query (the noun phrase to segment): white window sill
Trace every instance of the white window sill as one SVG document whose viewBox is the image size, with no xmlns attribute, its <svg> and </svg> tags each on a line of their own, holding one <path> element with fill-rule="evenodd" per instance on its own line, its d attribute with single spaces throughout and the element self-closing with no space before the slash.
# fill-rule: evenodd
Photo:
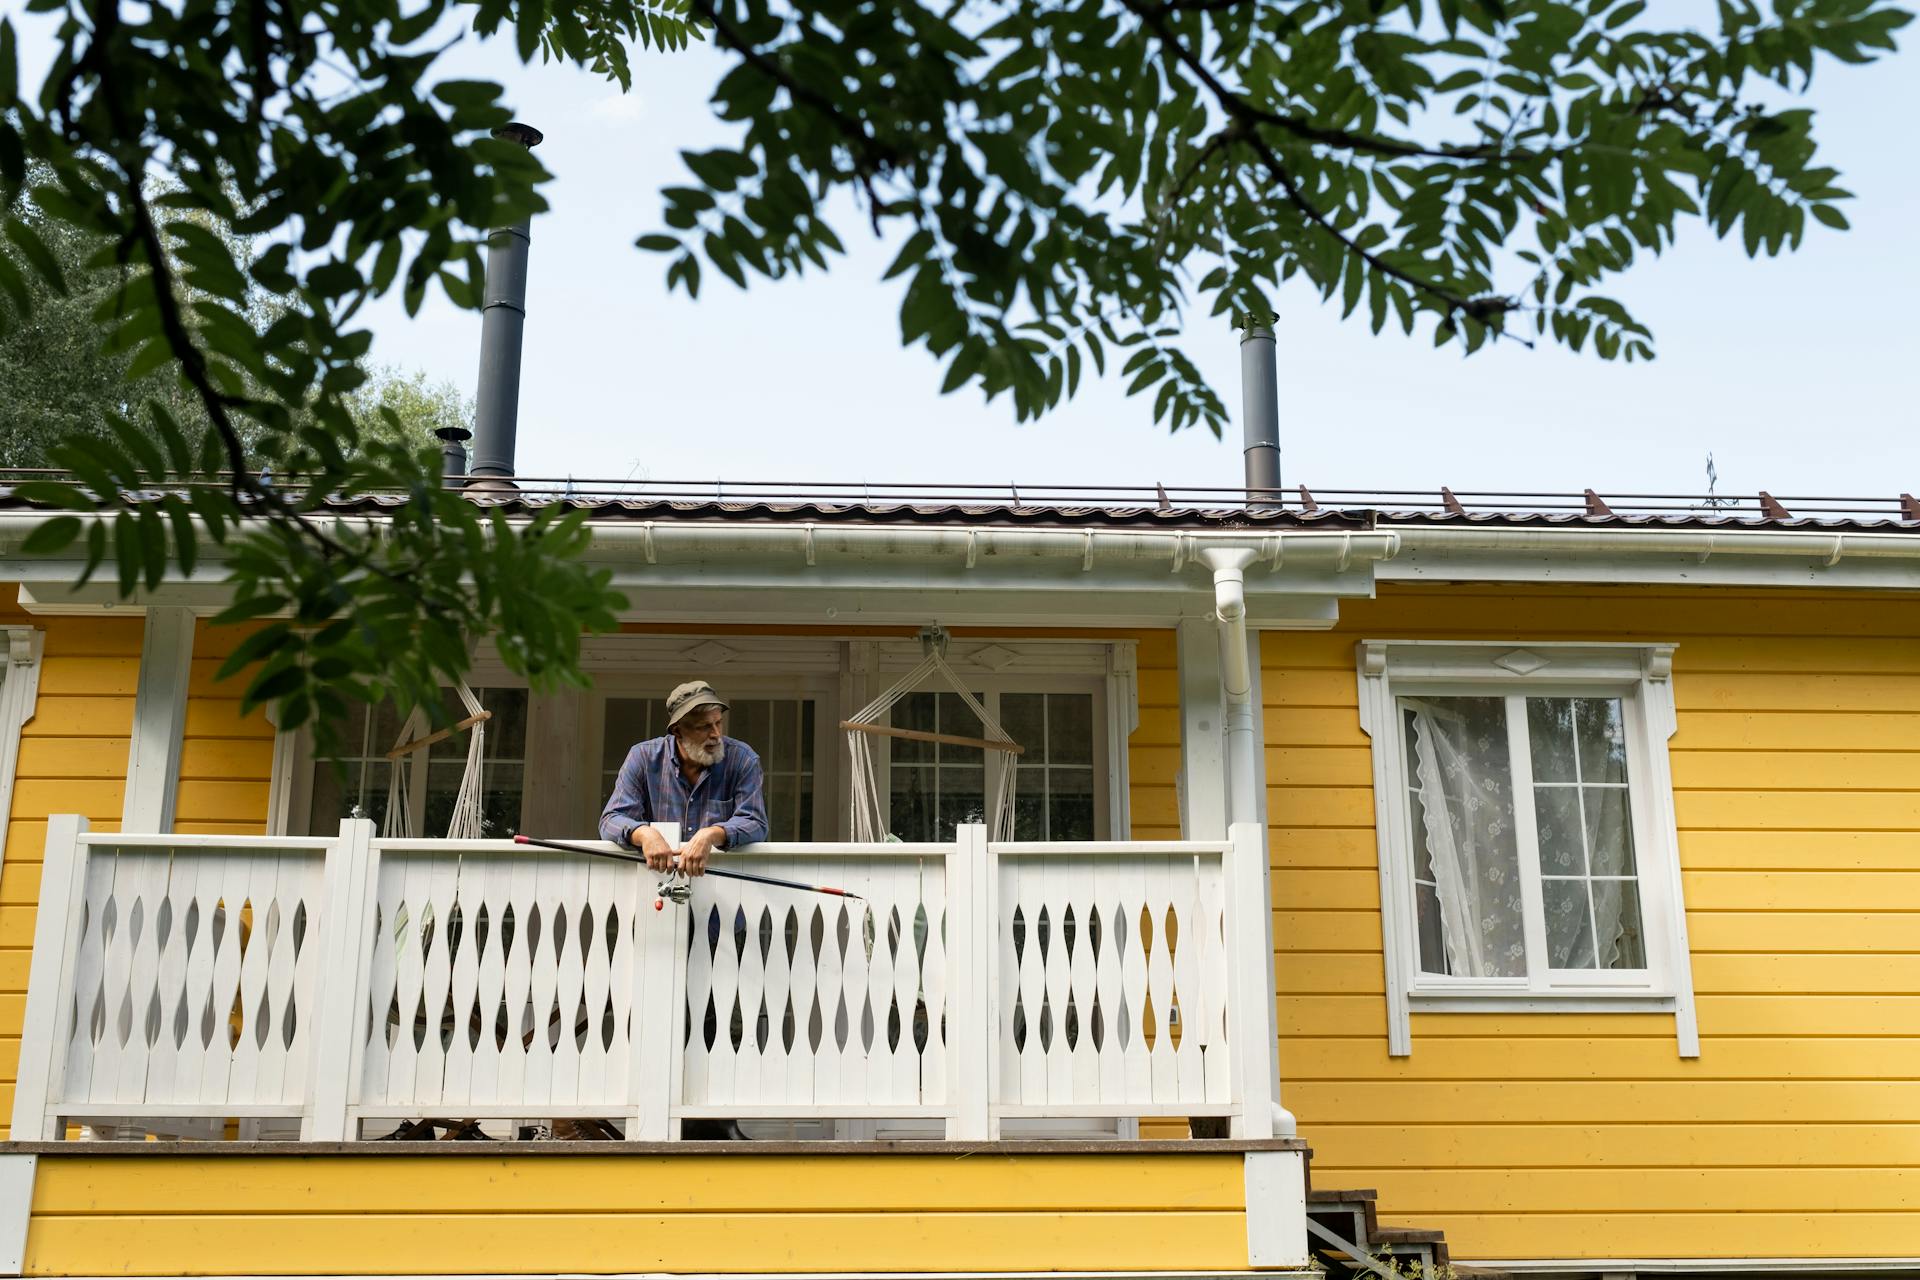
<svg viewBox="0 0 1920 1280">
<path fill-rule="evenodd" d="M 1543 992 L 1527 990 L 1512 990 L 1477 992 L 1409 992 L 1409 1001 L 1413 1012 L 1452 1013 L 1674 1013 L 1678 998 L 1673 994 L 1642 991 L 1611 992 L 1588 989 Z"/>
</svg>

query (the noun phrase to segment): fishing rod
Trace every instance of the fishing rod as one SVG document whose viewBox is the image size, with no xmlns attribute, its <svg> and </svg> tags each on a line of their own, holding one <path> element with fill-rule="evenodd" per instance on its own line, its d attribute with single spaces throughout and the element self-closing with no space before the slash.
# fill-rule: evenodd
<svg viewBox="0 0 1920 1280">
<path fill-rule="evenodd" d="M 800 882 L 751 873 L 708 867 L 704 874 L 808 892 L 864 901 L 862 895 L 838 888 L 805 884 Z M 514 837 L 515 843 L 628 862 L 645 864 L 647 860 L 643 854 L 598 848 L 566 842 L 539 839 L 521 834 Z M 660 897 L 683 905 L 692 895 L 688 876 L 680 869 L 676 860 L 667 880 L 662 881 L 659 888 Z M 656 909 L 660 909 L 663 903 L 657 898 Z"/>
</svg>

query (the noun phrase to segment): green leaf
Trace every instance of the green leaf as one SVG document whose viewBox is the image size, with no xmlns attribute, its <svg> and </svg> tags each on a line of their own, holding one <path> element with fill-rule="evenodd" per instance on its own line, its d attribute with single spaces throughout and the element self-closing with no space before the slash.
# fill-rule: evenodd
<svg viewBox="0 0 1920 1280">
<path fill-rule="evenodd" d="M 293 638 L 291 623 L 274 621 L 259 628 L 241 640 L 228 655 L 216 672 L 216 680 L 224 680 L 276 652 Z"/>
<path fill-rule="evenodd" d="M 79 538 L 83 530 L 83 522 L 78 516 L 62 515 L 47 520 L 34 528 L 22 542 L 20 548 L 23 553 L 30 555 L 46 555 L 62 550 Z"/>
<path fill-rule="evenodd" d="M 1837 230 L 1848 230 L 1850 225 L 1843 213 L 1832 205 L 1815 203 L 1809 206 L 1813 216 L 1824 225 Z"/>
</svg>

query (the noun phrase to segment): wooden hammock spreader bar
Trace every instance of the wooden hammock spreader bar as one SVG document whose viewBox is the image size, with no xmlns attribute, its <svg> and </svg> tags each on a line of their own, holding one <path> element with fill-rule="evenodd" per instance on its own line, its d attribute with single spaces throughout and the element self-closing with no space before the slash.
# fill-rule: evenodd
<svg viewBox="0 0 1920 1280">
<path fill-rule="evenodd" d="M 467 717 L 448 727 L 400 745 L 386 753 L 386 758 L 392 760 L 438 742 L 492 718 L 492 711 L 483 711 Z"/>
<path fill-rule="evenodd" d="M 1024 754 L 1024 746 L 1010 742 L 906 729 L 844 720 L 840 722 L 841 729 L 874 735 L 914 741 L 979 748 L 1003 752 L 1017 756 Z"/>
</svg>

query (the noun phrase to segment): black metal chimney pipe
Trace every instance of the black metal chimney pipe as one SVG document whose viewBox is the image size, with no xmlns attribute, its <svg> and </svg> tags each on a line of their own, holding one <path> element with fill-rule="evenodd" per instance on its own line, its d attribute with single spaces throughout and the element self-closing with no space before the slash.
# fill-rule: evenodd
<svg viewBox="0 0 1920 1280">
<path fill-rule="evenodd" d="M 467 443 L 474 434 L 465 427 L 452 426 L 435 429 L 434 434 L 442 443 L 443 479 L 452 482 L 466 479 L 468 466 Z"/>
<path fill-rule="evenodd" d="M 1276 353 L 1275 335 L 1269 322 L 1249 315 L 1241 337 L 1245 482 L 1249 507 L 1277 507 L 1282 504 L 1278 491 L 1281 483 L 1278 431 Z"/>
<path fill-rule="evenodd" d="M 490 233 L 486 275 L 470 488 L 517 488 L 513 481 L 531 224 L 524 221 Z M 494 131 L 495 137 L 531 148 L 544 140 L 540 130 L 515 121 Z"/>
</svg>

